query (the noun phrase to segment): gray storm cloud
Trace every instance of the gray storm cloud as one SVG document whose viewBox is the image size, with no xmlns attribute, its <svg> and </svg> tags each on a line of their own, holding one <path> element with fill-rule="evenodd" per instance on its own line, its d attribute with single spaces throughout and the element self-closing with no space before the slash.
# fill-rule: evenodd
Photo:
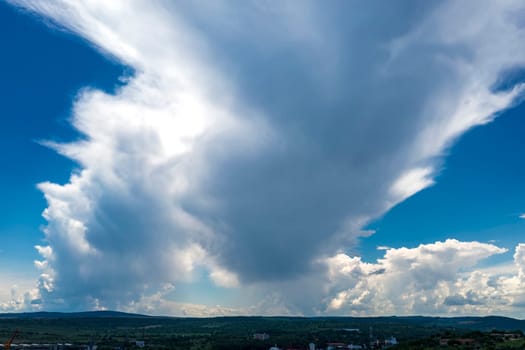
<svg viewBox="0 0 525 350">
<path fill-rule="evenodd" d="M 47 246 L 39 248 L 44 260 L 36 264 L 42 271 L 40 289 L 45 305 L 60 307 L 125 307 L 166 283 L 191 282 L 198 271 L 205 270 L 213 282 L 222 287 L 296 281 L 319 270 L 318 260 L 353 246 L 368 221 L 431 184 L 449 144 L 468 129 L 488 122 L 518 99 L 523 88 L 519 85 L 496 93 L 492 88 L 502 73 L 525 62 L 525 30 L 515 14 L 525 8 L 521 2 L 411 2 L 334 2 L 329 6 L 316 2 L 249 2 L 177 3 L 158 1 L 18 1 L 12 2 L 51 20 L 56 24 L 85 38 L 101 51 L 134 68 L 137 74 L 113 96 L 89 89 L 80 93 L 72 112 L 73 124 L 86 138 L 70 144 L 52 145 L 62 154 L 78 162 L 80 168 L 66 185 L 40 184 L 49 204 L 44 214 L 49 223 L 45 231 Z"/>
</svg>

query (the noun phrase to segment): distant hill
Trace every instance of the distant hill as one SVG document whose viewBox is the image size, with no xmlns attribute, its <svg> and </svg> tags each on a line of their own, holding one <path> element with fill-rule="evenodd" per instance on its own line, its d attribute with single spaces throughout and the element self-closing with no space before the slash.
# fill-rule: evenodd
<svg viewBox="0 0 525 350">
<path fill-rule="evenodd" d="M 489 331 L 494 329 L 509 330 L 525 330 L 525 320 L 520 320 L 506 317 L 496 316 L 487 316 L 485 317 L 463 317 L 441 318 L 425 318 L 419 321 L 434 323 L 438 326 L 454 327 L 458 328 L 473 329 L 485 331 Z"/>
<path fill-rule="evenodd" d="M 351 318 L 353 319 L 373 323 L 396 323 L 403 324 L 403 323 L 428 327 L 453 328 L 466 329 L 473 330 L 488 331 L 496 329 L 501 330 L 521 330 L 525 331 L 525 320 L 521 320 L 507 317 L 497 316 L 473 317 L 437 317 L 415 316 L 393 316 L 389 317 L 377 317 Z"/>
<path fill-rule="evenodd" d="M 471 329 L 473 330 L 488 331 L 496 329 L 507 330 L 521 330 L 525 331 L 525 320 L 521 320 L 507 317 L 497 316 L 473 317 L 439 317 L 417 316 L 391 316 L 387 317 L 378 317 L 348 318 L 350 319 L 359 320 L 372 323 L 387 323 L 408 324 L 429 327 L 452 328 Z"/>
<path fill-rule="evenodd" d="M 40 318 L 150 318 L 151 316 L 146 315 L 129 313 L 114 311 L 96 311 L 74 312 L 47 312 L 35 312 L 13 313 L 0 313 L 0 318 L 17 318 L 21 319 Z"/>
<path fill-rule="evenodd" d="M 330 320 L 372 326 L 375 324 L 391 324 L 443 328 L 450 328 L 487 331 L 496 329 L 501 330 L 521 330 L 525 331 L 525 320 L 521 320 L 507 317 L 496 316 L 476 317 L 442 317 L 408 316 L 366 317 L 276 317 L 247 316 L 249 317 L 228 317 L 206 318 L 199 318 L 199 320 L 226 320 L 235 321 L 263 319 L 285 319 L 290 321 L 297 320 Z M 128 319 L 163 320 L 167 321 L 171 319 L 188 320 L 193 319 L 190 317 L 186 318 L 159 316 L 152 316 L 114 311 L 87 311 L 85 312 L 39 312 L 17 313 L 0 313 L 0 319 L 40 319 L 44 318 L 51 319 L 59 319 L 110 318 Z"/>
</svg>

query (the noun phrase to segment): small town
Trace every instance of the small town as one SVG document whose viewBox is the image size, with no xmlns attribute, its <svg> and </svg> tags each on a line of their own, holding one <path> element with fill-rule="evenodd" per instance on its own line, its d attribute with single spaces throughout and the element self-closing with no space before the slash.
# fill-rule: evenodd
<svg viewBox="0 0 525 350">
<path fill-rule="evenodd" d="M 370 341 L 367 343 L 359 343 L 331 342 L 327 342 L 324 347 L 320 346 L 313 342 L 309 342 L 307 350 L 328 350 L 347 349 L 351 350 L 374 349 L 386 349 L 398 344 L 397 339 L 393 336 L 383 339 L 373 338 L 371 328 L 370 330 Z M 270 335 L 266 333 L 254 333 L 252 338 L 256 340 L 267 341 L 271 339 Z M 299 350 L 299 348 L 291 347 L 281 347 L 276 344 L 268 349 L 270 350 Z M 344 329 L 345 331 L 359 334 L 362 332 L 358 329 L 355 328 L 351 329 Z"/>
<path fill-rule="evenodd" d="M 347 349 L 351 350 L 374 349 L 383 349 L 391 347 L 398 344 L 395 338 L 393 336 L 392 338 L 383 340 L 384 341 L 377 340 L 367 345 L 365 344 L 355 344 L 351 343 L 349 344 L 338 342 L 331 342 L 326 344 L 326 348 L 321 347 L 317 347 L 315 343 L 309 343 L 307 350 L 328 350 Z M 290 347 L 281 348 L 277 346 L 274 346 L 268 349 L 271 350 L 301 350 L 297 348 L 288 348 Z"/>
</svg>

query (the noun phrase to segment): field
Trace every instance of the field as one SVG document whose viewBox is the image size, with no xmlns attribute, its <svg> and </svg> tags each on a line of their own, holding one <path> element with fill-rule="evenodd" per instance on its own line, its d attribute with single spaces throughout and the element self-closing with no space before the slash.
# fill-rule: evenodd
<svg viewBox="0 0 525 350">
<path fill-rule="evenodd" d="M 525 325 L 523 321 L 505 318 L 437 318 L 415 317 L 351 318 L 346 317 L 328 318 L 264 317 L 185 318 L 154 317 L 106 312 L 97 313 L 65 314 L 41 314 L 0 315 L 0 342 L 5 342 L 16 329 L 20 332 L 14 343 L 19 344 L 44 344 L 67 343 L 78 345 L 96 344 L 99 350 L 110 349 L 126 349 L 137 348 L 135 340 L 144 341 L 146 349 L 208 349 L 212 350 L 229 349 L 268 349 L 275 344 L 282 348 L 293 348 L 306 349 L 311 342 L 324 349 L 330 341 L 348 344 L 369 344 L 371 339 L 380 341 L 393 336 L 400 342 L 399 349 L 433 349 L 438 347 L 440 338 L 464 338 L 476 335 L 480 338 L 485 337 L 501 347 L 503 343 L 517 347 L 524 346 L 523 342 L 502 342 L 484 333 L 471 331 L 488 331 L 492 329 L 523 330 Z M 257 340 L 252 336 L 257 333 L 269 334 L 269 339 Z M 455 341 L 451 341 L 451 345 L 457 345 Z"/>
</svg>

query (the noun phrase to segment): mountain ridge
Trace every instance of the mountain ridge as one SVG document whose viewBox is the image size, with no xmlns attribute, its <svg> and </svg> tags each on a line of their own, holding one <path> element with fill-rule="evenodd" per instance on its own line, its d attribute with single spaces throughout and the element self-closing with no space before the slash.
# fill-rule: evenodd
<svg viewBox="0 0 525 350">
<path fill-rule="evenodd" d="M 70 312 L 57 312 L 43 311 L 31 312 L 9 313 L 0 313 L 0 318 L 139 318 L 162 317 L 160 316 L 151 316 L 142 314 L 130 313 L 108 310 L 102 310 L 98 311 L 92 311 Z"/>
<path fill-rule="evenodd" d="M 39 311 L 35 312 L 7 313 L 0 313 L 0 319 L 54 319 L 75 318 L 79 319 L 88 318 L 122 318 L 165 319 L 210 319 L 227 318 L 231 319 L 240 318 L 264 318 L 309 319 L 345 319 L 349 321 L 356 321 L 366 323 L 376 322 L 407 323 L 416 323 L 423 325 L 441 327 L 451 327 L 471 329 L 489 330 L 494 329 L 518 329 L 525 330 L 525 320 L 510 317 L 493 315 L 483 316 L 423 316 L 419 315 L 405 316 L 385 316 L 365 317 L 343 316 L 320 316 L 304 317 L 282 316 L 228 316 L 206 317 L 185 317 L 171 316 L 149 315 L 108 310 L 100 311 L 60 312 Z"/>
</svg>

